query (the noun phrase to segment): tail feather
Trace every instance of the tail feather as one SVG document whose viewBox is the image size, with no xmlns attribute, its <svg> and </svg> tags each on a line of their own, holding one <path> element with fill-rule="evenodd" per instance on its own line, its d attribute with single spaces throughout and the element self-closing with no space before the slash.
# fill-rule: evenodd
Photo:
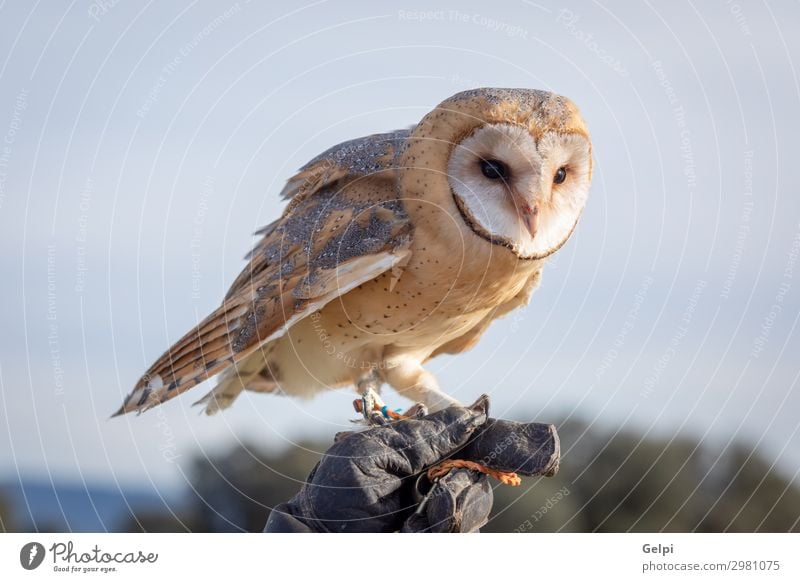
<svg viewBox="0 0 800 582">
<path fill-rule="evenodd" d="M 286 330 L 284 315 L 291 312 L 297 301 L 290 293 L 277 293 L 258 300 L 250 293 L 242 293 L 227 301 L 176 343 L 156 361 L 138 382 L 114 416 L 134 411 L 140 413 L 169 400 L 246 358 L 261 348 L 262 344 L 276 338 Z"/>
<path fill-rule="evenodd" d="M 193 356 L 197 349 L 197 342 L 208 344 L 210 349 L 204 350 L 208 353 L 214 349 L 209 345 L 222 338 L 227 341 L 228 335 L 239 327 L 240 318 L 248 311 L 248 305 L 236 305 L 227 309 L 224 305 L 204 320 L 155 362 L 151 368 L 161 367 L 170 361 L 175 367 L 188 356 Z M 216 343 L 214 347 L 220 345 Z"/>
<path fill-rule="evenodd" d="M 174 345 L 157 360 L 138 382 L 114 416 L 134 411 L 141 413 L 178 395 L 222 371 L 259 348 L 258 333 L 253 331 L 249 343 L 236 349 L 236 341 L 241 328 L 253 312 L 253 304 L 248 305 L 243 299 L 236 299 L 228 304 L 224 304 Z"/>
</svg>

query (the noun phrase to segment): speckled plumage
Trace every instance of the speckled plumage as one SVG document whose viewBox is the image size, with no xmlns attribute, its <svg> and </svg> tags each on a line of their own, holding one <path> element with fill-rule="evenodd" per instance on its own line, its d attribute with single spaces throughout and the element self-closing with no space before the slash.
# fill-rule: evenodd
<svg viewBox="0 0 800 582">
<path fill-rule="evenodd" d="M 333 147 L 306 163 L 281 191 L 289 201 L 282 217 L 258 231 L 263 237 L 248 256 L 249 263 L 233 283 L 221 306 L 167 351 L 139 381 L 118 412 L 141 411 L 161 403 L 222 372 L 218 386 L 201 401 L 209 414 L 227 406 L 245 389 L 309 397 L 322 390 L 349 385 L 376 387 L 385 381 L 410 398 L 438 408 L 455 400 L 440 390 L 433 377 L 421 365 L 440 353 L 457 353 L 472 347 L 494 319 L 527 302 L 539 282 L 543 262 L 569 237 L 582 208 L 591 171 L 589 136 L 575 106 L 568 99 L 545 92 L 521 89 L 475 89 L 448 98 L 412 128 L 351 140 Z M 486 153 L 467 151 L 461 144 L 487 148 L 505 134 L 520 142 L 504 146 L 512 174 L 505 184 L 483 183 L 478 164 Z M 561 201 L 556 186 L 548 186 L 552 162 L 568 156 L 581 190 L 565 190 Z M 456 166 L 468 168 L 464 176 L 448 176 L 448 161 L 457 154 L 465 159 Z M 514 203 L 534 204 L 533 220 L 519 209 Z M 526 256 L 520 249 L 537 249 L 537 235 L 550 245 Z M 530 233 L 512 230 L 522 223 Z M 488 209 L 473 206 L 484 199 Z"/>
<path fill-rule="evenodd" d="M 394 166 L 397 156 L 403 144 L 410 134 L 411 129 L 405 129 L 353 139 L 334 146 L 314 158 L 301 168 L 301 172 L 306 170 L 320 163 L 328 163 L 343 168 L 351 176 L 363 176 Z"/>
</svg>

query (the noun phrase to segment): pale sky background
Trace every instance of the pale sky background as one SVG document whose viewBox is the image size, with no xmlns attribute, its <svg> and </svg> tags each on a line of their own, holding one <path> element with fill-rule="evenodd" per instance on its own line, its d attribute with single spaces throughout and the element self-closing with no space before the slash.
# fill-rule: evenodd
<svg viewBox="0 0 800 582">
<path fill-rule="evenodd" d="M 580 106 L 592 132 L 596 170 L 590 201 L 577 233 L 547 269 L 530 307 L 496 324 L 470 355 L 437 359 L 432 365 L 445 388 L 464 402 L 489 391 L 495 415 L 554 420 L 570 415 L 611 431 L 621 428 L 663 438 L 686 432 L 719 449 L 740 440 L 756 448 L 789 479 L 800 469 L 800 333 L 800 147 L 800 87 L 792 56 L 800 54 L 798 4 L 768 6 L 765 2 L 469 2 L 365 3 L 324 1 L 303 5 L 210 2 L 144 3 L 122 0 L 103 9 L 90 3 L 0 2 L 0 370 L 0 481 L 20 476 L 176 487 L 196 450 L 218 451 L 240 438 L 277 447 L 312 435 L 327 438 L 350 423 L 352 393 L 339 390 L 307 403 L 259 395 L 244 397 L 226 414 L 206 419 L 190 406 L 206 385 L 144 416 L 107 420 L 147 366 L 220 300 L 253 243 L 252 230 L 276 217 L 282 206 L 276 193 L 294 170 L 323 149 L 352 137 L 408 126 L 456 91 L 482 86 L 543 88 L 567 95 Z M 389 402 L 407 404 L 389 392 Z"/>
</svg>

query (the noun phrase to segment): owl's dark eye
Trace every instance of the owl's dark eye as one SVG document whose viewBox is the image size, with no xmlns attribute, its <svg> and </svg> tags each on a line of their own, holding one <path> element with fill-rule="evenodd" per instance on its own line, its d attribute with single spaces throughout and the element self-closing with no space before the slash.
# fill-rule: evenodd
<svg viewBox="0 0 800 582">
<path fill-rule="evenodd" d="M 486 178 L 493 180 L 508 180 L 510 173 L 506 164 L 501 161 L 493 159 L 488 160 L 480 160 L 481 171 Z"/>
<path fill-rule="evenodd" d="M 560 167 L 555 174 L 553 180 L 554 184 L 560 184 L 564 182 L 567 176 L 567 169 L 564 167 Z"/>
</svg>

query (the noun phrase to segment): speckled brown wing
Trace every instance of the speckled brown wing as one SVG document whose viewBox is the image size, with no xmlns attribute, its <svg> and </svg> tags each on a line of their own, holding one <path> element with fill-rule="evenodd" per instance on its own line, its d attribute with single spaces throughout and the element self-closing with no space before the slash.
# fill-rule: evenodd
<svg viewBox="0 0 800 582">
<path fill-rule="evenodd" d="M 307 163 L 289 180 L 281 192 L 282 197 L 291 201 L 287 210 L 291 210 L 293 206 L 303 201 L 306 197 L 343 178 L 354 178 L 378 174 L 395 169 L 395 163 L 403 144 L 410 134 L 410 128 L 390 132 L 372 135 L 347 141 L 330 148 Z"/>
<path fill-rule="evenodd" d="M 393 160 L 398 138 L 396 132 L 348 142 L 330 150 L 301 169 L 300 173 L 309 172 L 315 177 L 314 188 L 293 185 L 290 194 L 294 197 L 281 218 L 262 229 L 263 238 L 249 254 L 250 262 L 235 281 L 221 306 L 162 355 L 142 377 L 116 414 L 145 410 L 162 403 L 217 374 L 283 334 L 290 326 L 357 286 L 403 264 L 409 258 L 412 228 L 402 203 L 394 194 Z M 319 175 L 318 164 L 331 165 L 326 159 L 333 159 L 344 171 L 331 170 L 336 179 Z"/>
<path fill-rule="evenodd" d="M 256 231 L 256 235 L 264 236 L 245 259 L 251 262 L 240 274 L 230 287 L 226 299 L 251 284 L 252 280 L 267 266 L 269 255 L 266 251 L 271 239 L 271 234 L 281 226 L 282 222 L 310 197 L 333 185 L 340 185 L 366 179 L 393 180 L 397 157 L 411 130 L 398 130 L 391 132 L 372 135 L 344 142 L 330 148 L 301 167 L 295 175 L 290 178 L 280 193 L 281 197 L 290 201 L 281 218 Z"/>
</svg>

